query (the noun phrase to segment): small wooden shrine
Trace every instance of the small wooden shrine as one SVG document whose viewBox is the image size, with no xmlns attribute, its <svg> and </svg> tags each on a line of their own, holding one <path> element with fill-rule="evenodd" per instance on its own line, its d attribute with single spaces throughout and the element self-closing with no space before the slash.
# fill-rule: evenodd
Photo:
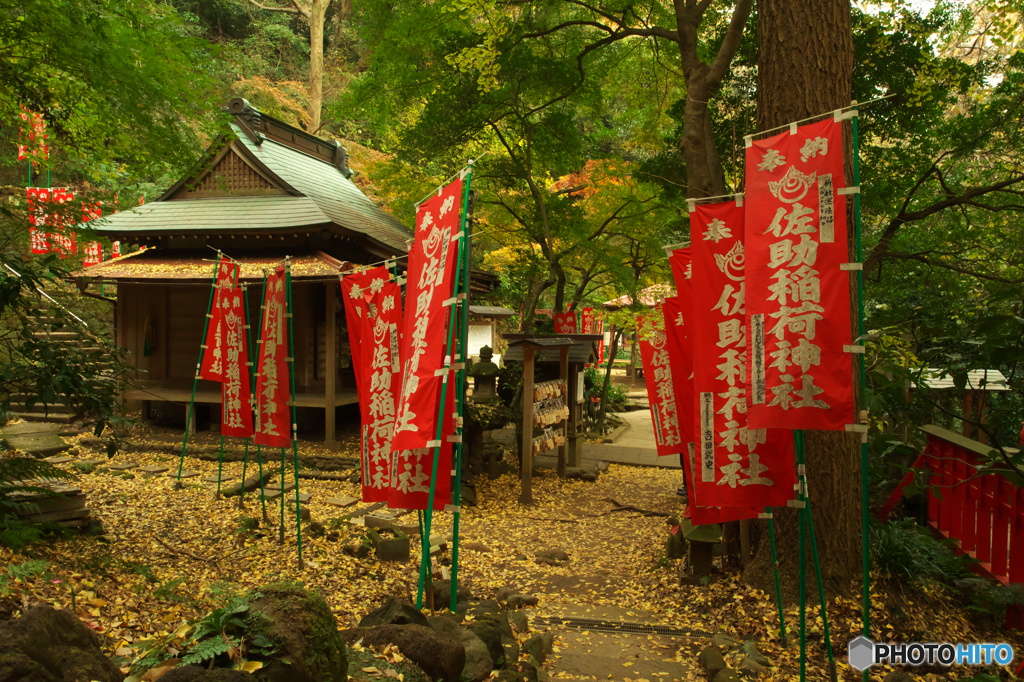
<svg viewBox="0 0 1024 682">
<path fill-rule="evenodd" d="M 289 255 L 293 285 L 296 402 L 300 430 L 317 427 L 322 418 L 327 444 L 335 442 L 335 413 L 337 407 L 357 402 L 338 283 L 339 270 L 398 257 L 397 265 L 404 271 L 411 230 L 376 205 L 353 182 L 346 151 L 336 141 L 319 138 L 262 113 L 242 99 L 232 99 L 228 107 L 231 133 L 218 137 L 195 167 L 153 202 L 109 216 L 95 225 L 100 236 L 146 248 L 77 272 L 82 290 L 105 283 L 117 283 L 116 342 L 132 354 L 136 384 L 122 395 L 129 407 L 147 412 L 155 402 L 184 413 L 190 397 L 203 331 L 217 249 L 241 264 L 240 283 L 248 286 L 247 303 L 250 323 L 258 320 L 264 272 Z M 201 380 L 195 397 L 200 425 L 219 422 L 221 385 Z"/>
<path fill-rule="evenodd" d="M 508 345 L 504 362 L 523 362 L 523 436 L 521 446 L 521 503 L 532 504 L 532 481 L 533 457 L 557 448 L 558 475 L 564 478 L 566 466 L 579 467 L 582 451 L 582 426 L 584 402 L 584 378 L 583 369 L 586 364 L 596 362 L 596 344 L 603 336 L 599 334 L 583 334 L 552 336 L 530 336 L 523 334 L 505 334 Z M 540 383 L 535 382 L 536 365 L 553 365 L 557 363 L 557 377 Z"/>
</svg>

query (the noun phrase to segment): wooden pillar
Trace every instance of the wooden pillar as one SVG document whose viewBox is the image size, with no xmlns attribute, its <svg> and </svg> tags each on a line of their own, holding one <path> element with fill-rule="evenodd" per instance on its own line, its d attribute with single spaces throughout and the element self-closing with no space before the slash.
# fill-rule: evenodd
<svg viewBox="0 0 1024 682">
<path fill-rule="evenodd" d="M 522 455 L 521 476 L 521 490 L 520 503 L 527 504 L 532 504 L 532 486 L 533 402 L 534 380 L 534 349 L 528 345 L 524 345 L 523 398 L 523 426 L 521 451 Z"/>
<path fill-rule="evenodd" d="M 558 447 L 557 473 L 560 478 L 564 478 L 565 474 L 568 442 L 568 420 L 563 418 L 562 423 L 563 435 L 565 436 L 563 444 Z M 560 350 L 560 377 L 565 383 L 566 387 L 565 404 L 568 406 L 572 405 L 571 398 L 569 394 L 568 365 L 568 347 L 562 347 Z"/>
<path fill-rule="evenodd" d="M 987 442 L 986 432 L 980 427 L 987 423 L 986 416 L 986 396 L 983 391 L 979 391 L 977 395 L 977 411 L 979 426 L 977 427 L 978 435 L 977 441 L 985 445 Z"/>
<path fill-rule="evenodd" d="M 573 364 L 570 368 L 570 379 L 568 383 L 568 395 L 566 401 L 569 408 L 569 417 L 566 436 L 568 448 L 567 466 L 576 467 L 580 466 L 580 444 L 581 437 L 578 433 L 582 419 L 582 405 L 575 400 L 580 387 L 579 368 L 583 365 Z"/>
<path fill-rule="evenodd" d="M 967 388 L 964 395 L 963 418 L 963 436 L 970 439 L 972 429 L 971 420 L 973 417 L 972 413 L 973 391 Z"/>
<path fill-rule="evenodd" d="M 336 445 L 335 405 L 336 395 L 337 355 L 337 327 L 335 310 L 337 293 L 339 282 L 328 282 L 326 286 L 326 337 L 325 360 L 325 444 L 329 446 Z"/>
</svg>

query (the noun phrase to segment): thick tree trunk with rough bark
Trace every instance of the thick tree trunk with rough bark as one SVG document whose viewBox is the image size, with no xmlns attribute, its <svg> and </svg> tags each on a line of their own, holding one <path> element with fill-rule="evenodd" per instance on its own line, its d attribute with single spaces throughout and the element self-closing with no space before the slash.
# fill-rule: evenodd
<svg viewBox="0 0 1024 682">
<path fill-rule="evenodd" d="M 850 105 L 853 58 L 850 0 L 760 0 L 758 4 L 758 130 L 765 130 Z M 859 437 L 845 432 L 806 431 L 805 453 L 809 490 L 822 573 L 829 593 L 848 593 L 860 572 L 861 552 Z M 784 598 L 791 602 L 797 599 L 797 517 L 795 509 L 775 508 L 775 528 Z M 762 532 L 756 553 L 743 578 L 761 589 L 774 594 L 774 580 L 767 532 Z M 817 601 L 808 545 L 808 600 Z M 852 173 L 847 130 L 847 176 Z"/>
<path fill-rule="evenodd" d="M 324 56 L 323 46 L 325 17 L 332 0 L 314 0 L 310 4 L 307 18 L 310 29 L 310 61 L 307 117 L 308 115 L 307 132 L 315 135 L 321 126 L 321 114 L 323 99 Z"/>
</svg>

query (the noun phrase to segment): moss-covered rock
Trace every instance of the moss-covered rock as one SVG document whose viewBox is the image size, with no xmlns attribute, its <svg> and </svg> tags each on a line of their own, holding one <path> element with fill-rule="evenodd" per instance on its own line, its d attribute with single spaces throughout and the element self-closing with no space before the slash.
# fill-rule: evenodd
<svg viewBox="0 0 1024 682">
<path fill-rule="evenodd" d="M 346 647 L 338 632 L 336 620 L 324 598 L 297 585 L 284 583 L 268 585 L 247 594 L 249 609 L 246 624 L 249 635 L 263 634 L 278 646 L 280 653 L 252 677 L 256 680 L 302 682 L 347 682 Z"/>
<path fill-rule="evenodd" d="M 358 649 L 350 648 L 347 651 L 349 682 L 380 682 L 380 677 L 373 677 L 362 669 L 367 668 L 375 668 L 384 673 L 390 669 L 403 675 L 403 682 L 431 682 L 423 670 L 410 660 L 392 663 L 384 659 L 375 657 L 373 651 L 364 647 L 359 647 Z"/>
</svg>

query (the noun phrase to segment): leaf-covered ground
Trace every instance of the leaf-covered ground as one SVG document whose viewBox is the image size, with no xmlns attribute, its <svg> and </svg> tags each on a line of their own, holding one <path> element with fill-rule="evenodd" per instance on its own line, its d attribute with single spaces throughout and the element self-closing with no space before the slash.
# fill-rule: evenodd
<svg viewBox="0 0 1024 682">
<path fill-rule="evenodd" d="M 102 536 L 76 534 L 17 553 L 0 549 L 0 563 L 10 566 L 42 566 L 24 562 L 45 560 L 48 571 L 8 570 L 6 604 L 42 602 L 70 609 L 73 587 L 78 614 L 102 637 L 105 649 L 124 666 L 152 639 L 175 631 L 183 621 L 199 617 L 234 593 L 274 581 L 299 580 L 323 593 L 342 627 L 352 627 L 385 593 L 416 597 L 418 543 L 413 543 L 414 560 L 404 565 L 345 555 L 342 547 L 356 542 L 362 529 L 333 520 L 352 510 L 328 505 L 328 498 L 359 494 L 358 485 L 344 481 L 301 480 L 301 490 L 312 494 L 311 517 L 341 537 L 303 537 L 304 571 L 297 569 L 294 513 L 285 513 L 285 545 L 278 542 L 279 505 L 267 503 L 271 526 L 243 533 L 243 517 L 260 518 L 258 495 L 246 495 L 246 510 L 239 511 L 236 499 L 213 500 L 211 484 L 188 483 L 178 491 L 166 475 L 146 476 L 133 469 L 133 477 L 99 472 L 82 475 L 78 483 L 88 494 L 89 508 L 105 529 Z M 541 598 L 540 606 L 529 610 L 530 619 L 580 617 L 658 624 L 758 641 L 758 649 L 772 661 L 766 680 L 796 680 L 798 653 L 792 627 L 798 620 L 795 606 L 786 615 L 791 634 L 789 648 L 781 647 L 774 601 L 730 577 L 704 586 L 681 586 L 677 578 L 682 560 L 664 561 L 665 518 L 612 510 L 609 498 L 644 509 L 680 513 L 679 471 L 612 466 L 594 483 L 560 479 L 551 471 L 534 478 L 534 506 L 518 505 L 519 481 L 513 476 L 477 481 L 479 506 L 463 510 L 459 578 L 480 599 L 508 585 Z M 559 649 L 546 666 L 554 676 L 580 677 L 588 656 L 602 656 L 597 677 L 646 682 L 703 679 L 695 658 L 708 640 L 702 637 L 627 636 L 558 628 Z M 1001 641 L 1007 637 L 997 622 L 979 626 L 937 593 L 929 599 L 879 591 L 873 600 L 873 638 L 912 641 Z M 860 679 L 844 663 L 846 642 L 859 632 L 859 602 L 855 599 L 834 601 L 829 608 L 841 679 Z M 827 679 L 819 617 L 809 610 L 809 680 Z M 176 456 L 132 453 L 115 458 L 144 465 L 177 466 Z M 540 550 L 564 550 L 572 561 L 560 566 L 537 564 L 533 555 Z M 958 679 L 957 670 L 916 670 L 919 679 Z M 185 469 L 215 474 L 218 463 L 186 458 Z M 451 537 L 452 514 L 436 513 L 434 529 Z M 242 463 L 224 463 L 224 477 L 240 480 Z M 871 680 L 882 680 L 887 670 L 872 670 Z"/>
</svg>

